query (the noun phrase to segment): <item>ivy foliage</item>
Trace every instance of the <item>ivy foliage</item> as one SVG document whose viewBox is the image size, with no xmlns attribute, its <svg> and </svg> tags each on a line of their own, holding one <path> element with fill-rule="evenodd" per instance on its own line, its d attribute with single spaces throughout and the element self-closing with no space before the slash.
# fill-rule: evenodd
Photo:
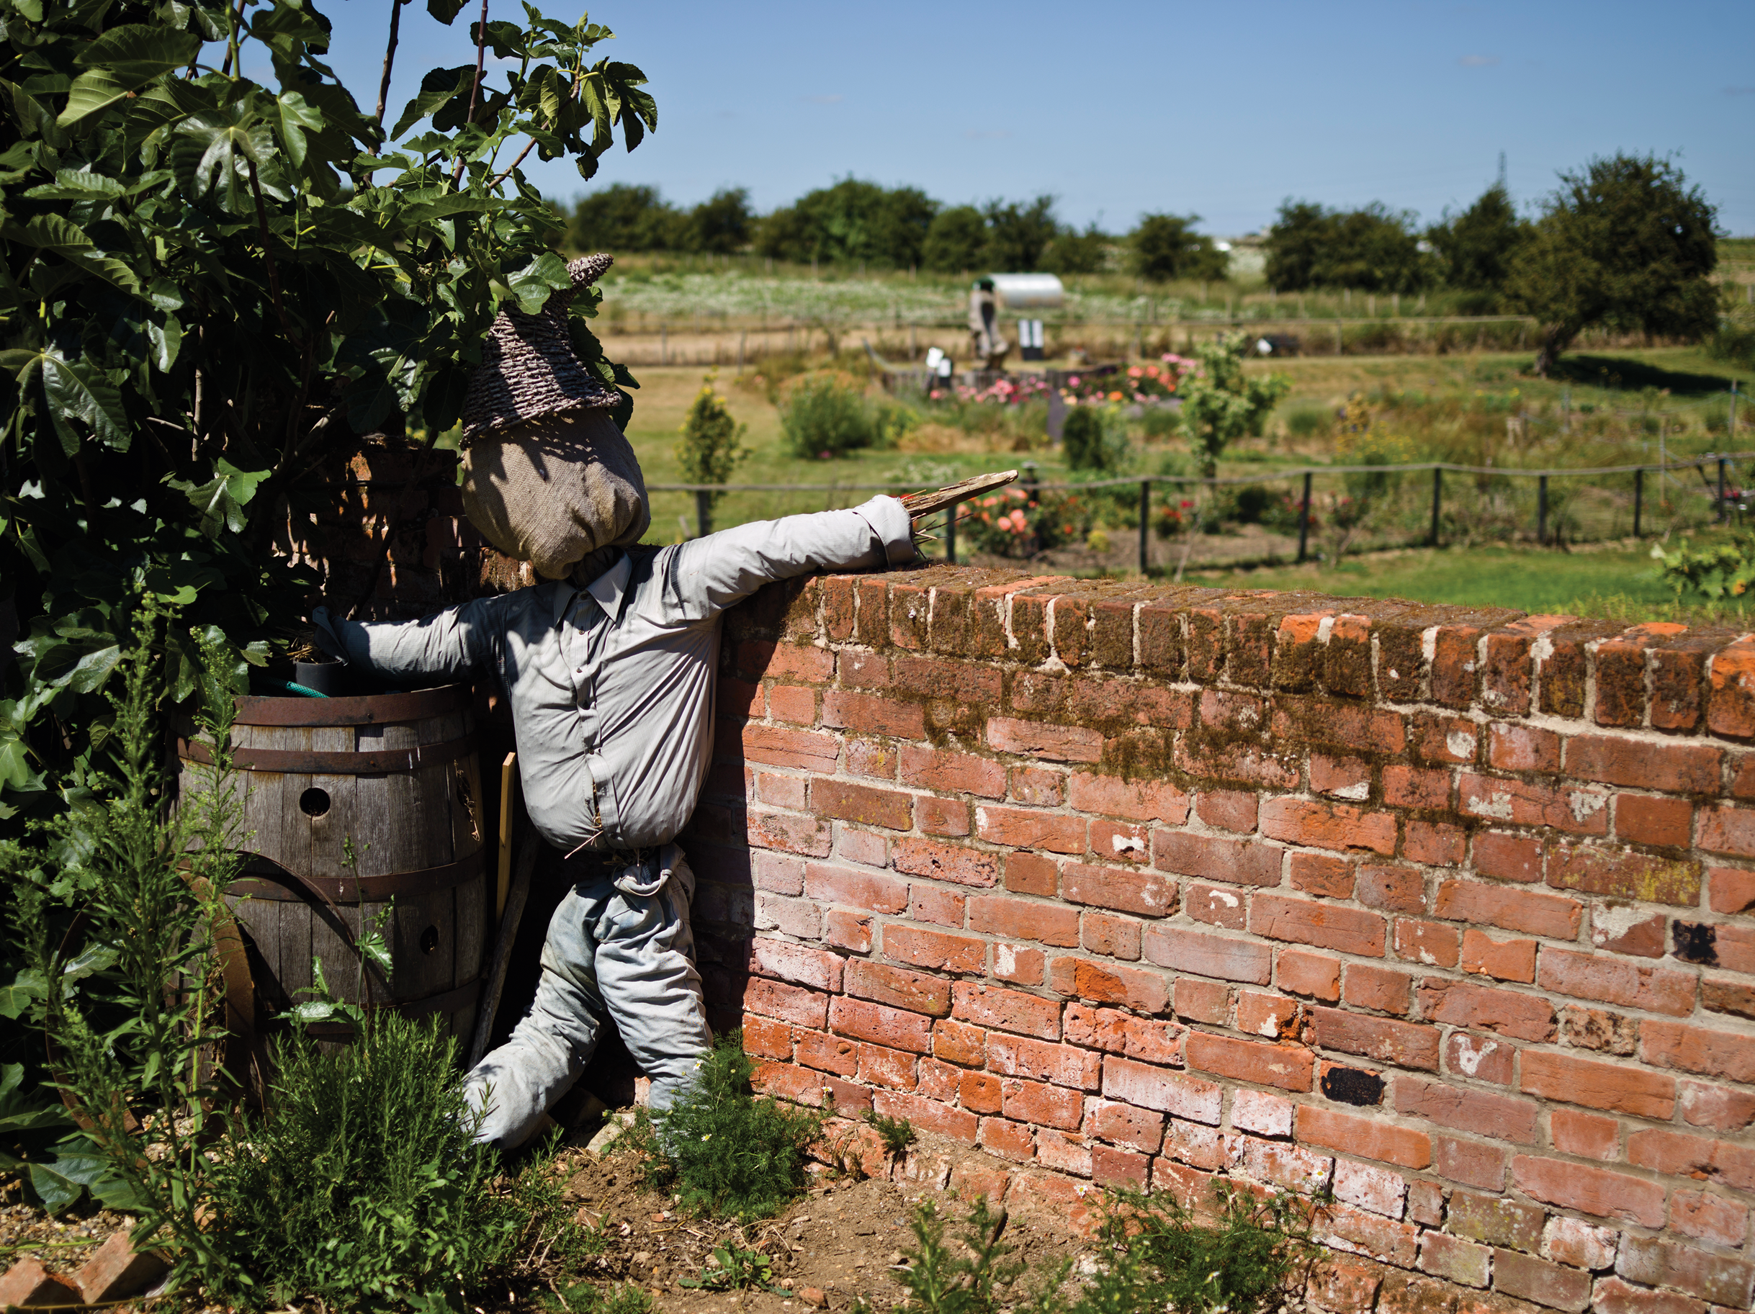
<svg viewBox="0 0 1755 1314">
<path fill-rule="evenodd" d="M 161 640 L 171 699 L 194 694 L 204 647 L 257 667 L 281 654 L 314 582 L 272 549 L 289 518 L 316 508 L 323 463 L 369 432 L 406 433 L 429 442 L 456 424 L 482 340 L 503 302 L 533 314 L 570 279 L 552 244 L 563 222 L 519 169 L 525 158 L 572 158 L 585 178 L 618 137 L 632 150 L 657 123 L 641 69 L 596 54 L 613 33 L 588 19 L 563 24 L 525 3 L 522 22 L 489 21 L 458 32 L 459 65 L 430 70 L 392 124 L 362 109 L 325 62 L 331 26 L 310 0 L 0 0 L 0 538 L 0 835 L 19 834 L 24 820 L 75 807 L 95 789 L 88 764 L 110 721 L 105 698 L 143 594 L 178 609 L 183 623 Z M 609 384 L 637 387 L 626 371 L 607 362 L 588 326 L 599 297 L 591 291 L 573 299 L 573 336 L 581 358 Z M 450 25 L 463 0 L 427 0 L 430 13 Z M 271 83 L 242 75 L 271 67 Z"/>
</svg>

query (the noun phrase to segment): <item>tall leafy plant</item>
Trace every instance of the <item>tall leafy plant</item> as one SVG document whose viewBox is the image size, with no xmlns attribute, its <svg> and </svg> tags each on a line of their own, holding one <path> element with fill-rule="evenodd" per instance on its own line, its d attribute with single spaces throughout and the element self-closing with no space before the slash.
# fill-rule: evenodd
<svg viewBox="0 0 1755 1314">
<path fill-rule="evenodd" d="M 382 431 L 432 439 L 456 423 L 482 339 L 502 303 L 533 313 L 570 280 L 552 245 L 562 222 L 521 171 L 527 158 L 571 158 L 588 178 L 617 136 L 632 150 L 657 121 L 640 69 L 596 54 L 612 32 L 586 18 L 563 24 L 526 5 L 522 22 L 476 21 L 456 66 L 430 70 L 396 121 L 362 110 L 325 62 L 331 25 L 308 0 L 0 0 L 0 642 L 20 632 L 16 659 L 0 648 L 0 835 L 17 834 L 25 816 L 67 809 L 92 788 L 89 760 L 111 716 L 102 696 L 120 661 L 140 591 L 181 608 L 195 630 L 256 664 L 266 660 L 313 584 L 272 546 L 314 506 L 322 466 L 362 435 Z M 607 383 L 636 386 L 601 350 L 586 324 L 598 305 L 595 292 L 573 300 L 575 347 Z M 190 633 L 180 628 L 163 639 L 173 699 L 193 693 L 200 663 Z M 452 24 L 464 0 L 428 0 L 430 13 Z M 403 2 L 392 0 L 385 88 Z M 266 82 L 243 75 L 244 67 L 272 69 Z"/>
</svg>

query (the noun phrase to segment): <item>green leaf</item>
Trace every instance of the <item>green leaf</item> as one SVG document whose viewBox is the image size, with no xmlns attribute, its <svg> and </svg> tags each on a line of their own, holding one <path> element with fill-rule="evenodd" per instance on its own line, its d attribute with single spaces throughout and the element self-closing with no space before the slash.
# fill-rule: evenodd
<svg viewBox="0 0 1755 1314">
<path fill-rule="evenodd" d="M 297 92 L 283 92 L 277 99 L 280 136 L 288 158 L 295 168 L 303 165 L 307 155 L 306 133 L 320 133 L 326 126 L 322 117 Z"/>
<path fill-rule="evenodd" d="M 87 361 L 70 362 L 46 350 L 40 357 L 44 391 L 53 415 L 63 420 L 78 419 L 88 424 L 99 441 L 114 450 L 127 451 L 130 445 L 127 421 L 119 390 Z M 77 442 L 66 450 L 71 457 L 77 450 Z"/>
<path fill-rule="evenodd" d="M 430 15 L 445 25 L 450 25 L 461 10 L 466 0 L 427 0 L 427 9 Z"/>
<path fill-rule="evenodd" d="M 84 1184 L 76 1181 L 58 1171 L 48 1163 L 32 1162 L 30 1166 L 30 1182 L 45 1211 L 52 1216 L 63 1212 L 79 1200 L 85 1190 Z"/>
<path fill-rule="evenodd" d="M 398 138 L 414 124 L 459 94 L 466 96 L 475 76 L 473 66 L 461 66 L 453 69 L 432 69 L 424 76 L 418 94 L 408 102 L 390 134 L 391 138 Z"/>
<path fill-rule="evenodd" d="M 74 62 L 85 68 L 107 68 L 133 88 L 140 86 L 163 74 L 187 65 L 199 51 L 202 40 L 196 34 L 156 24 L 125 24 L 111 28 L 83 44 Z"/>
<path fill-rule="evenodd" d="M 170 486 L 184 492 L 197 511 L 200 533 L 216 539 L 223 527 L 239 534 L 245 527 L 248 519 L 243 509 L 253 497 L 258 485 L 270 475 L 268 470 L 242 471 L 222 457 L 215 462 L 216 477 L 200 485 L 184 481 L 172 481 Z"/>
<path fill-rule="evenodd" d="M 513 274 L 508 280 L 508 288 L 518 300 L 520 309 L 526 314 L 536 314 L 541 311 L 553 291 L 571 289 L 572 283 L 564 261 L 552 251 L 545 251 L 526 266 Z"/>
</svg>

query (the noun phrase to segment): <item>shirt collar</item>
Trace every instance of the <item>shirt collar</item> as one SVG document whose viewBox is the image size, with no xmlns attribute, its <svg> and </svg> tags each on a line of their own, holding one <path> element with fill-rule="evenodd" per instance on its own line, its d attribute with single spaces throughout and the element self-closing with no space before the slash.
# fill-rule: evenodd
<svg viewBox="0 0 1755 1314">
<path fill-rule="evenodd" d="M 619 616 L 623 598 L 631 576 L 632 558 L 624 552 L 615 564 L 587 586 L 586 591 L 612 620 Z"/>
</svg>

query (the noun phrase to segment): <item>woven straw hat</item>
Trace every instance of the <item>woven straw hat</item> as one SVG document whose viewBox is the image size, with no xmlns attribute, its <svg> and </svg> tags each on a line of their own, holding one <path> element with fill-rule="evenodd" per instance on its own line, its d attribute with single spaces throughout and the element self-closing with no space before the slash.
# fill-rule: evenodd
<svg viewBox="0 0 1755 1314">
<path fill-rule="evenodd" d="M 473 370 L 463 410 L 463 443 L 465 447 L 498 431 L 536 418 L 572 410 L 614 407 L 621 396 L 580 363 L 572 348 L 567 322 L 570 304 L 577 289 L 590 285 L 614 263 L 607 253 L 574 259 L 567 267 L 574 289 L 554 292 L 541 312 L 529 316 L 508 305 L 501 308 L 484 343 L 481 364 Z"/>
</svg>

